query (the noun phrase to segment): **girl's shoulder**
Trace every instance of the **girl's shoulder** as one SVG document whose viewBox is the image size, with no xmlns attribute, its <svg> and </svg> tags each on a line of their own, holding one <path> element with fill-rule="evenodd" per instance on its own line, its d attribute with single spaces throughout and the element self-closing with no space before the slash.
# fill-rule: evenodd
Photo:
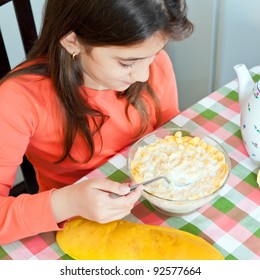
<svg viewBox="0 0 260 280">
<path fill-rule="evenodd" d="M 167 68 L 171 68 L 172 70 L 172 64 L 171 60 L 169 56 L 165 50 L 161 50 L 156 56 L 154 60 L 154 64 L 163 69 Z"/>
<path fill-rule="evenodd" d="M 169 84 L 169 81 L 175 81 L 175 75 L 172 63 L 170 58 L 165 50 L 161 50 L 156 56 L 150 68 L 150 73 L 149 82 L 151 86 L 155 88 L 159 87 L 159 88 L 163 87 L 167 87 L 167 84 Z"/>
<path fill-rule="evenodd" d="M 30 97 L 30 98 L 38 96 L 37 97 L 39 98 L 42 94 L 42 97 L 46 98 L 46 97 L 52 90 L 52 84 L 50 79 L 46 77 L 42 76 L 38 74 L 23 74 L 21 75 L 13 76 L 7 79 L 1 84 L 0 85 L 0 99 L 7 98 L 7 97 L 12 98 L 22 98 L 22 97 L 26 98 Z"/>
<path fill-rule="evenodd" d="M 26 118 L 37 119 L 41 116 L 46 115 L 48 110 L 49 112 L 54 106 L 58 107 L 55 92 L 53 89 L 52 84 L 50 79 L 40 75 L 32 74 L 25 74 L 23 75 L 16 76 L 6 79 L 0 86 L 0 107 L 1 115 L 14 115 Z"/>
</svg>

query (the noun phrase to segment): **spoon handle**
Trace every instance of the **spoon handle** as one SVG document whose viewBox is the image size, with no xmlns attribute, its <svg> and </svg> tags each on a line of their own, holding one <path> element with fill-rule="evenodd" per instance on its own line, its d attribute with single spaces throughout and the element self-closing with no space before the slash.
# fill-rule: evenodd
<svg viewBox="0 0 260 280">
<path fill-rule="evenodd" d="M 167 183 L 170 183 L 169 179 L 167 177 L 163 176 L 159 176 L 159 177 L 154 178 L 140 183 L 133 185 L 130 187 L 130 191 L 134 190 L 134 189 L 140 185 L 144 185 L 144 186 L 153 182 L 159 180 L 163 179 L 167 181 Z"/>
<path fill-rule="evenodd" d="M 146 185 L 155 181 L 163 179 L 167 181 L 167 183 L 170 183 L 169 179 L 167 177 L 163 176 L 160 176 L 155 178 L 139 183 L 135 184 L 130 187 L 130 192 L 137 188 L 140 185 Z M 122 196 L 114 193 L 111 193 L 111 195 L 114 199 L 115 198 L 121 197 Z"/>
</svg>

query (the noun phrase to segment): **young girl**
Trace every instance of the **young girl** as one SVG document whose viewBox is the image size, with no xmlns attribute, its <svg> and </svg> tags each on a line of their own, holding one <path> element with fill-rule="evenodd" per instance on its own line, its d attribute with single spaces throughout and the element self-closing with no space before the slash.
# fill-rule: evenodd
<svg viewBox="0 0 260 280">
<path fill-rule="evenodd" d="M 0 226 L 0 244 L 6 243 L 43 232 L 60 230 L 59 223 L 75 216 L 79 216 L 102 223 L 122 218 L 128 215 L 141 194 L 140 188 L 130 193 L 128 185 L 98 178 L 84 181 L 79 183 L 74 183 L 92 170 L 99 166 L 122 149 L 169 120 L 179 113 L 175 78 L 170 60 L 163 49 L 169 39 L 180 40 L 189 36 L 193 30 L 193 26 L 186 17 L 186 2 L 181 0 L 69 0 L 48 0 L 46 4 L 42 30 L 26 61 L 2 79 L 0 84 Z M 15 179 L 15 175 L 25 153 L 35 168 L 40 192 L 34 195 L 24 194 L 10 198 L 9 192 Z M 112 198 L 109 192 L 120 194 L 120 198 Z"/>
</svg>

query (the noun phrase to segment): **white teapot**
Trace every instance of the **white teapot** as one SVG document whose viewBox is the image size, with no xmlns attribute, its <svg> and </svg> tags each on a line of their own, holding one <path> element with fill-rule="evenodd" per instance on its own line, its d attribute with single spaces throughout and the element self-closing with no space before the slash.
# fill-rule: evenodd
<svg viewBox="0 0 260 280">
<path fill-rule="evenodd" d="M 237 75 L 238 81 L 238 89 L 239 95 L 240 111 L 241 115 L 240 122 L 241 132 L 245 147 L 248 153 L 250 158 L 260 167 L 260 81 L 255 84 L 247 68 L 244 64 L 239 64 L 234 66 L 234 69 Z"/>
</svg>

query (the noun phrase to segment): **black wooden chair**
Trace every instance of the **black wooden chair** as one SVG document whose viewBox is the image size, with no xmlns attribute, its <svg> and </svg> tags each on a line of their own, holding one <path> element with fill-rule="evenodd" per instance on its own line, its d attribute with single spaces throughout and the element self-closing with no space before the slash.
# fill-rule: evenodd
<svg viewBox="0 0 260 280">
<path fill-rule="evenodd" d="M 27 54 L 30 50 L 34 42 L 37 38 L 37 33 L 33 15 L 30 0 L 0 0 L 0 7 L 10 2 L 14 3 L 13 4 L 20 32 L 25 53 Z M 24 184 L 20 184 L 12 188 L 10 195 L 16 196 L 22 193 L 28 193 L 33 194 L 38 192 L 38 186 L 35 174 L 35 171 L 32 165 L 24 155 L 23 161 L 21 165 L 21 169 L 24 179 Z M 8 58 L 6 49 L 0 27 L 0 78 L 4 76 L 7 72 L 11 70 L 10 64 Z"/>
</svg>

